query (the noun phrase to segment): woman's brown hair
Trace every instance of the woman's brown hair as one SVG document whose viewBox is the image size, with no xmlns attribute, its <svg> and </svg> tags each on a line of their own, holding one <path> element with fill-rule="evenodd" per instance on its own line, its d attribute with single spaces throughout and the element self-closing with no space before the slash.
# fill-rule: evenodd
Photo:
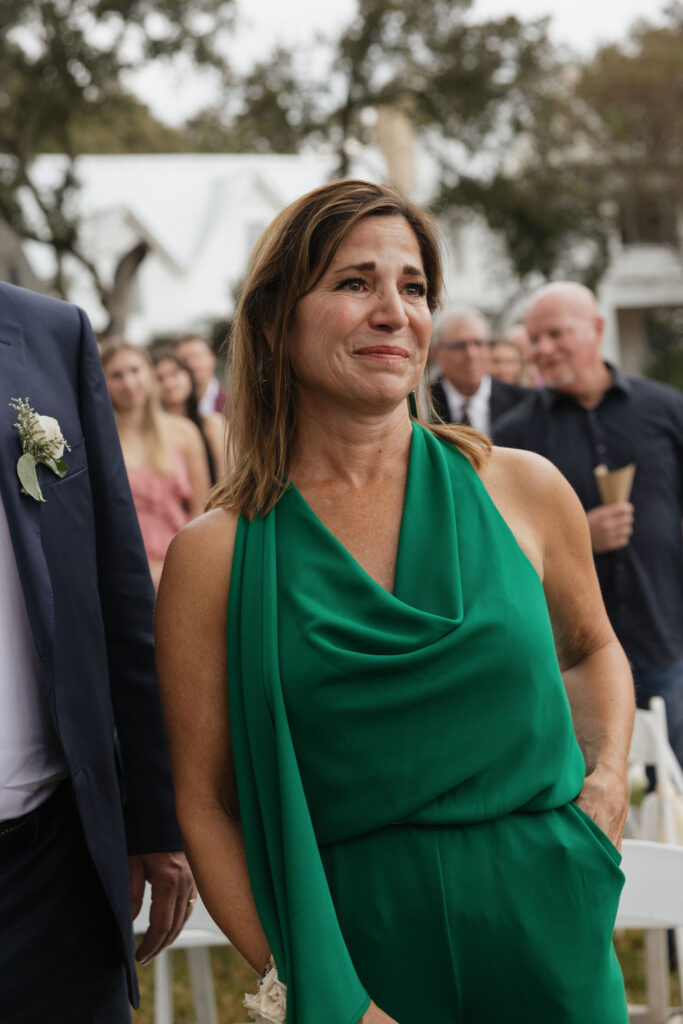
<svg viewBox="0 0 683 1024">
<path fill-rule="evenodd" d="M 286 342 L 294 322 L 298 302 L 322 278 L 342 241 L 360 220 L 369 216 L 402 216 L 417 236 L 427 283 L 427 302 L 432 312 L 438 307 L 442 283 L 442 269 L 437 231 L 431 217 L 390 188 L 359 180 L 341 180 L 321 187 L 295 201 L 277 216 L 256 244 L 238 304 L 230 338 L 230 380 L 231 410 L 227 441 L 227 474 L 210 493 L 206 508 L 234 509 L 249 519 L 269 512 L 284 493 L 290 452 L 296 429 L 296 385 L 291 372 Z M 491 445 L 479 434 L 443 425 L 428 428 L 460 448 L 477 467 L 483 463 Z M 264 325 L 273 345 L 265 338 Z"/>
</svg>

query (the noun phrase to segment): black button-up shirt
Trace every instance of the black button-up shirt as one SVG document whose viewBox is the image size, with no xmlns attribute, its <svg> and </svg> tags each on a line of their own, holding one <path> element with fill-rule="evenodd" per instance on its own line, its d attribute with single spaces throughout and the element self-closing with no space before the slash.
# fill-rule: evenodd
<svg viewBox="0 0 683 1024">
<path fill-rule="evenodd" d="M 533 393 L 499 421 L 494 431 L 494 443 L 538 452 L 554 463 L 571 483 L 587 511 L 602 503 L 593 470 L 601 462 L 611 470 L 635 462 L 636 468 L 631 500 L 634 506 L 634 531 L 627 548 L 594 556 L 607 613 L 635 671 L 666 665 L 683 656 L 683 394 L 676 389 L 648 379 L 631 377 L 610 366 L 613 381 L 597 407 L 588 411 L 570 396 L 544 388 Z"/>
</svg>

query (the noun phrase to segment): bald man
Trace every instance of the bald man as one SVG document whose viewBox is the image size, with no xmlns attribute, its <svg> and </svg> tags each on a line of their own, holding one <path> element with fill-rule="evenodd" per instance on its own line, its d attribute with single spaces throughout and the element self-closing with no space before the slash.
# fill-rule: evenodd
<svg viewBox="0 0 683 1024">
<path fill-rule="evenodd" d="M 448 311 L 437 322 L 432 348 L 433 358 L 441 373 L 431 386 L 432 405 L 439 418 L 445 422 L 461 423 L 472 426 L 489 436 L 495 422 L 526 395 L 526 390 L 519 385 L 501 382 L 490 375 L 490 330 L 486 318 L 475 309 L 462 308 Z"/>
<path fill-rule="evenodd" d="M 676 389 L 654 381 L 629 376 L 604 361 L 599 353 L 605 327 L 592 291 L 574 282 L 557 282 L 541 288 L 530 298 L 524 320 L 530 339 L 531 357 L 546 385 L 529 396 L 497 424 L 493 437 L 496 444 L 534 451 L 548 457 L 572 483 L 586 510 L 597 571 L 610 620 L 632 664 L 638 704 L 644 708 L 655 693 L 665 698 L 671 742 L 681 762 L 683 758 L 683 394 Z M 635 462 L 636 470 L 630 500 L 603 506 L 593 471 L 600 463 L 612 470 Z"/>
</svg>

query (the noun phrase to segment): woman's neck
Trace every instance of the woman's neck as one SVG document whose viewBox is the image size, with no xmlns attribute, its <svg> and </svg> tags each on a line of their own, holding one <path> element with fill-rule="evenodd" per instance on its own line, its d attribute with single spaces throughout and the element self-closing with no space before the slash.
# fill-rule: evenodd
<svg viewBox="0 0 683 1024">
<path fill-rule="evenodd" d="M 353 486 L 361 486 L 376 479 L 392 469 L 397 462 L 407 461 L 413 430 L 406 402 L 388 413 L 331 417 L 300 409 L 297 415 L 297 433 L 290 460 L 289 475 L 296 487 L 310 481 L 332 478 L 345 481 Z"/>
<path fill-rule="evenodd" d="M 143 407 L 124 410 L 117 410 L 117 425 L 120 433 L 143 433 L 145 429 L 145 409 Z"/>
<path fill-rule="evenodd" d="M 186 403 L 182 401 L 175 403 L 171 403 L 165 402 L 163 407 L 165 412 L 174 415 L 182 417 L 187 417 L 187 412 Z"/>
</svg>

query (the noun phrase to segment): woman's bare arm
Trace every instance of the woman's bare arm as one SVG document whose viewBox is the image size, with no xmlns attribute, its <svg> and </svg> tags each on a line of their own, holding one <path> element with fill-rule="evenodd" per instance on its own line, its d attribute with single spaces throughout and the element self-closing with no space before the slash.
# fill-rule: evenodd
<svg viewBox="0 0 683 1024">
<path fill-rule="evenodd" d="M 227 422 L 223 414 L 213 413 L 204 418 L 203 425 L 204 433 L 213 458 L 216 476 L 219 480 L 224 474 L 226 466 L 226 434 Z"/>
<path fill-rule="evenodd" d="M 165 721 L 170 749 L 178 817 L 187 855 L 202 897 L 213 919 L 256 970 L 262 972 L 270 956 L 269 947 L 255 908 L 248 875 L 239 814 L 229 730 L 226 635 L 227 602 L 237 516 L 215 509 L 186 526 L 174 539 L 167 554 L 156 607 L 155 631 L 157 660 Z"/>
<path fill-rule="evenodd" d="M 595 569 L 586 515 L 574 491 L 561 474 L 555 472 L 553 482 L 549 481 L 544 552 L 544 584 L 561 668 L 572 712 L 574 727 L 586 764 L 586 778 L 577 801 L 616 844 L 620 845 L 628 807 L 626 768 L 634 717 L 634 687 L 627 658 L 613 631 L 605 610 Z"/>
<path fill-rule="evenodd" d="M 210 487 L 210 479 L 208 461 L 204 442 L 198 427 L 189 420 L 182 417 L 166 414 L 166 420 L 171 432 L 172 442 L 180 451 L 186 463 L 190 485 L 191 494 L 189 504 L 189 514 L 192 519 L 202 514 Z"/>
<path fill-rule="evenodd" d="M 617 845 L 621 841 L 628 803 L 626 767 L 634 716 L 634 690 L 628 662 L 608 620 L 595 570 L 586 515 L 575 493 L 560 472 L 541 456 L 507 449 L 494 449 L 491 467 L 481 476 L 501 511 L 540 573 L 549 609 L 559 661 L 572 712 L 573 726 L 586 763 L 586 777 L 577 801 Z"/>
</svg>

